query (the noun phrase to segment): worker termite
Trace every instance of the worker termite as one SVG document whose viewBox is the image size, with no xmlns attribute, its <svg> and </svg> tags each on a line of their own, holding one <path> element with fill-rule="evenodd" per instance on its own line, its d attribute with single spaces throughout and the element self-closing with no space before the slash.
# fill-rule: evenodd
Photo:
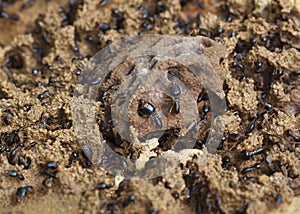
<svg viewBox="0 0 300 214">
<path fill-rule="evenodd" d="M 150 103 L 144 100 L 140 100 L 139 102 L 138 109 L 138 115 L 141 116 L 147 116 L 151 117 L 159 128 L 162 128 L 163 125 L 161 120 L 156 111 L 156 108 Z"/>
<path fill-rule="evenodd" d="M 173 107 L 172 107 L 177 115 L 180 111 L 180 101 L 179 103 L 180 98 L 181 90 L 179 86 L 177 85 L 173 85 L 175 86 L 172 86 L 170 91 L 171 91 L 172 98 L 174 102 Z"/>
</svg>

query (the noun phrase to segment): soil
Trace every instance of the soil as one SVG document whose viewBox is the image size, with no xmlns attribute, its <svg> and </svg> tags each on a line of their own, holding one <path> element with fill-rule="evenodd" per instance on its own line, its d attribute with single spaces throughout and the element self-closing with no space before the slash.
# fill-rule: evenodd
<svg viewBox="0 0 300 214">
<path fill-rule="evenodd" d="M 0 100 L 0 213 L 222 213 L 299 213 L 300 193 L 300 83 L 300 2 L 291 0 L 261 1 L 174 0 L 151 1 L 144 0 L 120 1 L 101 0 L 49 1 L 3 0 L 0 4 Z M 197 140 L 192 150 L 193 155 L 187 156 L 168 173 L 151 179 L 135 180 L 112 174 L 89 159 L 88 148 L 81 148 L 74 130 L 74 122 L 72 118 L 72 102 L 76 85 L 89 59 L 106 46 L 123 38 L 143 34 L 175 35 L 199 41 L 210 41 L 213 47 L 202 50 L 204 55 L 222 81 L 227 104 L 226 114 L 217 121 L 225 127 L 222 139 L 214 139 L 218 146 L 217 153 L 210 153 L 204 139 L 211 127 L 204 125 L 197 130 Z M 136 110 L 142 100 L 148 100 L 160 111 L 170 113 L 170 117 L 162 118 L 163 130 L 175 130 L 182 136 L 185 122 L 195 113 L 201 116 L 203 124 L 208 124 L 212 119 L 210 111 L 205 117 L 203 105 L 211 108 L 204 89 L 187 68 L 169 61 L 152 66 L 153 76 L 176 68 L 173 74 L 186 84 L 191 93 L 190 97 L 184 93 L 180 102 L 180 114 L 174 113 L 172 97 L 160 107 L 161 100 L 165 94 L 160 94 L 159 102 L 149 94 L 141 94 L 131 101 L 129 113 L 133 129 L 144 139 L 150 136 L 143 136 L 152 129 L 151 118 L 141 117 Z M 97 104 L 100 115 L 95 115 L 101 132 L 109 146 L 128 159 L 140 160 L 141 168 L 154 156 L 168 151 L 173 145 L 173 140 L 165 144 L 154 143 L 144 154 L 145 147 L 119 139 L 110 121 L 110 105 L 115 92 L 111 86 L 124 81 L 126 75 L 121 76 L 137 62 L 128 60 L 115 69 L 99 90 Z M 189 99 L 197 104 L 194 113 L 188 110 Z M 151 59 L 144 59 L 145 64 L 151 64 Z M 108 95 L 103 99 L 103 92 L 109 90 Z M 200 92 L 205 98 L 197 101 Z"/>
</svg>

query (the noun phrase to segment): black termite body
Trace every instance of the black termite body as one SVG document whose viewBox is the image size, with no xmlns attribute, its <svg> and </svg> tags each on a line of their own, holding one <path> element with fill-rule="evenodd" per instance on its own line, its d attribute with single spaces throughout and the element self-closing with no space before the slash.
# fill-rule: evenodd
<svg viewBox="0 0 300 214">
<path fill-rule="evenodd" d="M 197 103 L 198 103 L 204 100 L 207 100 L 208 98 L 205 90 L 202 90 L 199 94 L 197 99 Z"/>
<path fill-rule="evenodd" d="M 6 173 L 8 175 L 11 177 L 16 177 L 18 175 L 17 171 L 13 170 L 7 170 Z"/>
<path fill-rule="evenodd" d="M 14 116 L 12 112 L 8 109 L 3 111 L 4 113 L 1 118 L 2 120 L 5 124 L 6 125 L 12 124 L 11 123 L 12 121 Z"/>
<path fill-rule="evenodd" d="M 79 156 L 79 153 L 76 151 L 72 152 L 72 153 L 69 159 L 69 164 L 73 164 Z"/>
<path fill-rule="evenodd" d="M 19 141 L 18 130 L 13 130 L 10 136 L 9 134 L 8 136 L 5 140 L 6 144 L 6 146 L 10 147 L 11 146 L 18 141 Z"/>
<path fill-rule="evenodd" d="M 235 133 L 230 133 L 228 137 L 228 141 L 231 142 L 239 142 L 243 139 L 242 138 L 239 134 Z"/>
<path fill-rule="evenodd" d="M 172 134 L 167 132 L 165 133 L 160 137 L 158 141 L 160 146 L 162 146 L 169 142 L 170 142 L 170 141 L 172 138 Z"/>
<path fill-rule="evenodd" d="M 33 187 L 31 186 L 27 186 L 23 187 L 19 187 L 16 192 L 17 202 L 22 202 L 20 201 L 26 197 L 28 193 L 33 192 Z"/>
<path fill-rule="evenodd" d="M 26 187 L 20 187 L 18 188 L 16 193 L 17 197 L 23 198 L 27 195 L 27 191 Z"/>
<path fill-rule="evenodd" d="M 16 148 L 11 151 L 8 158 L 8 162 L 13 165 L 15 165 L 17 161 L 17 157 L 19 149 L 18 145 Z"/>
<path fill-rule="evenodd" d="M 224 146 L 224 142 L 226 141 L 226 136 L 223 135 L 221 138 L 221 140 L 217 148 L 217 150 L 222 150 Z"/>
<path fill-rule="evenodd" d="M 264 107 L 266 110 L 268 112 L 272 110 L 272 104 L 268 103 L 267 104 L 266 102 Z"/>
<path fill-rule="evenodd" d="M 56 168 L 57 164 L 56 166 L 56 162 L 52 161 L 50 161 L 46 163 L 46 167 L 52 169 Z"/>
<path fill-rule="evenodd" d="M 13 54 L 9 54 L 11 55 L 7 56 L 4 62 L 4 66 L 10 68 L 20 69 L 23 68 L 24 64 L 24 60 L 21 54 L 19 53 L 15 53 Z"/>
<path fill-rule="evenodd" d="M 30 104 L 25 104 L 24 107 L 24 109 L 26 112 L 30 111 L 31 107 Z"/>
<path fill-rule="evenodd" d="M 254 118 L 250 123 L 246 129 L 245 130 L 245 134 L 249 134 L 250 133 L 255 129 L 255 125 L 257 118 Z"/>
<path fill-rule="evenodd" d="M 265 151 L 265 147 L 260 147 L 252 151 L 243 150 L 241 153 L 241 155 L 243 159 L 247 159 L 255 155 L 263 153 Z"/>
<path fill-rule="evenodd" d="M 90 80 L 89 84 L 92 85 L 96 85 L 100 83 L 101 82 L 101 78 L 96 79 Z"/>
<path fill-rule="evenodd" d="M 288 129 L 287 134 L 293 138 L 295 142 L 300 142 L 300 136 L 299 136 L 295 134 L 290 130 L 289 131 Z"/>
<path fill-rule="evenodd" d="M 281 204 L 283 199 L 282 200 L 282 195 L 279 193 L 278 193 L 275 198 L 275 202 L 277 206 L 278 205 Z"/>
<path fill-rule="evenodd" d="M 57 163 L 53 161 L 48 161 L 45 165 L 44 163 L 43 169 L 43 173 L 48 176 L 54 178 L 55 178 L 58 171 L 57 170 Z"/>
<path fill-rule="evenodd" d="M 179 102 L 181 91 L 180 87 L 177 85 L 175 85 L 171 87 L 171 94 L 174 101 L 174 109 L 176 114 L 178 114 L 180 111 L 180 102 Z"/>
<path fill-rule="evenodd" d="M 156 112 L 153 114 L 152 113 L 152 118 L 153 118 L 156 124 L 159 128 L 162 128 L 163 126 L 161 119 L 159 117 Z"/>
<path fill-rule="evenodd" d="M 244 182 L 245 181 L 258 182 L 259 181 L 258 178 L 252 176 L 248 176 L 246 175 L 244 176 L 243 177 Z"/>
<path fill-rule="evenodd" d="M 28 0 L 28 1 L 22 4 L 22 10 L 27 8 L 33 5 L 35 1 L 36 0 Z"/>
<path fill-rule="evenodd" d="M 103 32 L 105 33 L 107 31 L 111 29 L 108 23 L 104 22 L 98 22 L 99 29 Z"/>
<path fill-rule="evenodd" d="M 172 141 L 173 139 L 181 137 L 180 136 L 180 135 L 177 130 L 166 130 L 164 134 L 159 138 L 158 143 L 159 141 L 159 146 L 163 146 Z"/>
<path fill-rule="evenodd" d="M 241 172 L 243 174 L 245 174 L 254 170 L 256 168 L 250 167 L 246 167 L 248 168 L 244 168 Z"/>
<path fill-rule="evenodd" d="M 202 120 L 207 120 L 207 117 L 210 110 L 207 102 L 206 101 L 202 108 L 203 116 L 202 115 Z"/>
<path fill-rule="evenodd" d="M 204 144 L 206 144 L 201 140 L 197 140 L 195 144 L 195 148 L 196 147 L 200 149 L 202 149 Z"/>
<path fill-rule="evenodd" d="M 100 189 L 106 189 L 110 188 L 110 185 L 104 182 L 101 182 L 96 185 L 96 189 L 102 190 Z"/>
<path fill-rule="evenodd" d="M 132 194 L 130 194 L 127 199 L 123 202 L 123 206 L 125 207 L 129 205 L 130 203 L 135 201 L 135 196 Z"/>
<path fill-rule="evenodd" d="M 244 174 L 248 173 L 249 172 L 256 170 L 254 169 L 258 169 L 262 166 L 261 165 L 257 163 L 258 164 L 254 164 L 254 166 L 250 167 L 249 167 L 242 169 L 241 173 Z"/>
<path fill-rule="evenodd" d="M 23 165 L 24 169 L 29 169 L 30 166 L 32 161 L 31 160 L 29 157 L 21 157 L 23 156 L 19 157 L 18 161 L 18 165 Z"/>
<path fill-rule="evenodd" d="M 171 193 L 172 195 L 176 200 L 179 199 L 180 196 L 178 192 L 176 191 L 175 191 Z"/>
<path fill-rule="evenodd" d="M 244 66 L 240 61 L 236 61 L 232 63 L 232 65 L 234 68 L 238 68 L 239 70 L 243 72 L 244 70 Z"/>
<path fill-rule="evenodd" d="M 17 174 L 18 179 L 23 181 L 25 179 L 23 175 L 21 174 Z"/>
<path fill-rule="evenodd" d="M 20 180 L 24 180 L 25 179 L 23 175 L 18 173 L 16 170 L 8 170 L 4 172 L 6 173 L 6 174 L 11 177 L 16 177 Z"/>
<path fill-rule="evenodd" d="M 228 163 L 230 163 L 230 157 L 226 155 L 226 157 L 225 155 L 222 159 L 222 168 L 225 170 L 229 170 Z"/>
<path fill-rule="evenodd" d="M 152 114 L 155 112 L 155 107 L 150 103 L 143 100 L 140 100 L 138 107 L 138 112 L 139 116 L 151 115 Z"/>
<path fill-rule="evenodd" d="M 156 108 L 150 103 L 146 101 L 142 100 L 139 101 L 138 110 L 138 115 L 141 116 L 150 116 L 154 121 L 159 128 L 162 128 L 163 125 L 161 120 L 158 115 L 156 111 Z"/>
</svg>

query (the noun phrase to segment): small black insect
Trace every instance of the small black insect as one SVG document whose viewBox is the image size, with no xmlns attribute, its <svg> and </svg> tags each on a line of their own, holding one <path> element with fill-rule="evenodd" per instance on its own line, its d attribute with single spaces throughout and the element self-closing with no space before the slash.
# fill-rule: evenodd
<svg viewBox="0 0 300 214">
<path fill-rule="evenodd" d="M 120 9 L 115 8 L 113 9 L 112 10 L 111 18 L 112 20 L 115 24 L 117 28 L 117 30 L 123 29 L 124 13 L 120 11 L 118 10 Z"/>
<path fill-rule="evenodd" d="M 110 188 L 110 185 L 104 182 L 101 182 L 96 185 L 96 189 L 102 190 L 100 189 L 106 189 Z"/>
<path fill-rule="evenodd" d="M 217 32 L 219 35 L 224 32 L 224 29 L 220 27 L 218 27 L 217 30 Z"/>
<path fill-rule="evenodd" d="M 18 188 L 16 193 L 17 197 L 24 198 L 27 194 L 27 188 L 25 187 L 20 187 Z"/>
<path fill-rule="evenodd" d="M 9 171 L 5 171 L 7 172 L 5 173 L 11 177 L 16 177 L 18 175 L 17 171 L 13 170 L 7 170 Z"/>
<path fill-rule="evenodd" d="M 24 65 L 24 61 L 22 55 L 19 53 L 14 53 L 16 54 L 12 54 L 8 56 L 7 56 L 4 62 L 4 65 L 9 68 L 12 68 L 19 69 L 23 68 Z"/>
<path fill-rule="evenodd" d="M 145 30 L 150 30 L 152 28 L 152 24 L 147 21 L 146 21 L 141 24 L 141 28 Z"/>
<path fill-rule="evenodd" d="M 18 160 L 18 165 L 23 165 L 24 169 L 29 169 L 30 166 L 32 161 L 31 160 L 29 157 L 26 157 L 20 156 Z"/>
<path fill-rule="evenodd" d="M 163 146 L 172 140 L 172 133 L 168 132 L 165 132 L 159 139 L 158 141 L 160 146 Z"/>
<path fill-rule="evenodd" d="M 148 19 L 149 16 L 147 12 L 143 12 L 145 13 L 142 13 L 140 17 L 143 19 Z"/>
<path fill-rule="evenodd" d="M 165 132 L 158 140 L 160 148 L 161 147 L 169 146 L 167 145 L 169 144 L 176 139 L 180 138 L 180 135 L 177 130 L 169 129 L 171 130 L 165 130 Z"/>
<path fill-rule="evenodd" d="M 226 155 L 226 157 L 225 155 L 222 159 L 222 168 L 225 170 L 229 170 L 228 163 L 230 163 L 230 157 Z"/>
<path fill-rule="evenodd" d="M 40 94 L 39 94 L 37 98 L 40 100 L 42 100 L 46 97 L 44 96 L 49 96 L 49 91 L 47 90 L 45 91 Z"/>
<path fill-rule="evenodd" d="M 56 81 L 57 80 L 53 77 L 49 77 L 48 84 L 49 85 L 53 85 Z"/>
<path fill-rule="evenodd" d="M 64 60 L 63 59 L 61 56 L 57 55 L 55 58 L 55 60 L 60 62 L 62 64 L 66 64 L 66 61 Z"/>
<path fill-rule="evenodd" d="M 81 69 L 77 69 L 76 68 L 75 73 L 77 76 L 81 75 L 82 72 Z"/>
<path fill-rule="evenodd" d="M 228 141 L 231 142 L 238 142 L 242 139 L 240 139 L 241 137 L 239 134 L 235 133 L 230 133 L 228 137 Z"/>
<path fill-rule="evenodd" d="M 288 129 L 287 134 L 293 138 L 295 142 L 300 142 L 300 136 L 299 136 L 295 134 L 290 130 L 289 131 Z"/>
<path fill-rule="evenodd" d="M 21 202 L 22 199 L 26 197 L 27 194 L 33 192 L 33 187 L 31 186 L 27 186 L 23 187 L 19 187 L 16 192 L 17 200 L 17 202 Z"/>
<path fill-rule="evenodd" d="M 283 199 L 282 200 L 282 195 L 279 193 L 278 193 L 275 198 L 276 205 L 277 205 L 281 204 Z"/>
<path fill-rule="evenodd" d="M 46 167 L 51 169 L 55 169 L 57 167 L 56 162 L 52 161 L 50 161 L 46 163 Z"/>
<path fill-rule="evenodd" d="M 197 99 L 197 103 L 198 103 L 204 100 L 207 100 L 208 98 L 207 94 L 205 90 L 202 90 L 199 94 Z"/>
<path fill-rule="evenodd" d="M 27 8 L 33 5 L 35 1 L 36 0 L 28 0 L 28 1 L 22 4 L 22 10 Z"/>
<path fill-rule="evenodd" d="M 207 119 L 207 115 L 209 111 L 210 110 L 207 102 L 206 101 L 202 108 L 203 113 L 202 120 L 203 120 Z"/>
<path fill-rule="evenodd" d="M 39 70 L 35 68 L 32 70 L 32 74 L 35 76 L 39 74 Z"/>
<path fill-rule="evenodd" d="M 50 104 L 47 102 L 43 102 L 42 101 L 41 106 L 48 106 Z"/>
<path fill-rule="evenodd" d="M 180 196 L 178 192 L 176 191 L 175 190 L 172 194 L 172 195 L 175 199 L 179 199 Z"/>
<path fill-rule="evenodd" d="M 103 6 L 107 4 L 107 0 L 101 0 L 100 2 L 100 6 Z"/>
<path fill-rule="evenodd" d="M 29 147 L 33 147 L 38 143 L 36 141 L 32 141 L 29 145 L 31 146 Z"/>
<path fill-rule="evenodd" d="M 54 178 L 56 177 L 57 171 L 57 163 L 53 161 L 48 161 L 45 165 L 44 163 L 43 169 L 43 173 L 48 176 Z"/>
<path fill-rule="evenodd" d="M 98 25 L 101 31 L 105 33 L 107 31 L 111 29 L 108 23 L 104 22 L 98 22 Z"/>
<path fill-rule="evenodd" d="M 20 180 L 24 180 L 25 179 L 23 175 L 21 174 L 17 174 L 18 179 Z"/>
<path fill-rule="evenodd" d="M 123 207 L 125 207 L 129 205 L 130 203 L 135 201 L 135 196 L 132 194 L 130 194 L 127 199 L 123 202 Z"/>
<path fill-rule="evenodd" d="M 261 168 L 261 165 L 258 163 L 255 164 L 251 167 L 247 167 L 243 169 L 242 169 L 241 173 L 244 174 L 249 173 L 247 172 L 255 171 L 253 170 Z"/>
<path fill-rule="evenodd" d="M 255 155 L 263 153 L 265 151 L 265 147 L 260 147 L 252 151 L 243 150 L 243 151 L 241 152 L 242 158 L 247 159 L 250 157 L 254 156 Z"/>
<path fill-rule="evenodd" d="M 237 68 L 241 71 L 243 72 L 244 70 L 244 66 L 240 61 L 236 61 L 232 63 L 232 67 Z"/>
<path fill-rule="evenodd" d="M 224 143 L 226 140 L 227 139 L 226 136 L 223 135 L 221 138 L 221 140 L 217 148 L 217 150 L 222 150 L 224 146 Z"/>
<path fill-rule="evenodd" d="M 246 175 L 241 178 L 245 181 L 258 182 L 259 181 L 258 178 L 252 176 L 248 176 Z"/>
<path fill-rule="evenodd" d="M 150 103 L 144 100 L 140 100 L 139 102 L 138 109 L 138 115 L 142 117 L 151 117 L 154 121 L 158 127 L 162 128 L 163 125 L 161 120 L 158 115 L 156 111 L 156 108 Z"/>
<path fill-rule="evenodd" d="M 40 86 L 44 84 L 42 82 L 38 80 L 36 83 L 36 86 Z"/>
<path fill-rule="evenodd" d="M 72 154 L 69 159 L 69 164 L 73 164 L 79 156 L 79 153 L 77 151 L 73 151 L 75 152 L 72 152 Z"/>
<path fill-rule="evenodd" d="M 11 151 L 8 158 L 8 162 L 13 165 L 15 165 L 17 161 L 18 151 L 19 151 L 19 147 L 17 146 L 16 148 Z"/>
<path fill-rule="evenodd" d="M 11 124 L 12 121 L 14 116 L 12 112 L 8 109 L 3 111 L 3 115 L 1 117 L 2 121 L 6 124 L 4 125 L 7 125 Z"/>
<path fill-rule="evenodd" d="M 258 40 L 254 37 L 253 36 L 250 40 L 250 42 L 253 46 L 257 41 Z"/>
<path fill-rule="evenodd" d="M 237 34 L 236 31 L 232 31 L 230 34 L 230 37 L 236 37 Z M 228 19 L 228 22 L 230 22 L 232 21 L 232 17 L 228 17 L 227 21 Z"/>
<path fill-rule="evenodd" d="M 205 143 L 201 140 L 197 140 L 195 146 L 197 148 L 202 149 Z"/>
<path fill-rule="evenodd" d="M 238 55 L 238 52 L 234 50 L 234 51 L 231 52 L 230 56 L 234 58 Z"/>
<path fill-rule="evenodd" d="M 153 208 L 148 212 L 151 214 L 158 214 L 159 213 L 159 209 L 157 208 Z"/>
<path fill-rule="evenodd" d="M 155 112 L 155 107 L 150 103 L 143 100 L 140 100 L 138 107 L 138 112 L 139 116 L 151 115 L 152 114 Z"/>
<path fill-rule="evenodd" d="M 258 68 L 262 67 L 263 63 L 261 61 L 257 61 L 253 64 L 255 64 L 257 68 Z"/>
<path fill-rule="evenodd" d="M 254 118 L 250 123 L 247 128 L 246 128 L 244 132 L 245 132 L 246 135 L 252 132 L 255 128 L 255 126 L 256 118 Z"/>
<path fill-rule="evenodd" d="M 29 104 L 25 104 L 24 106 L 24 110 L 27 112 L 31 109 L 31 105 Z"/>
<path fill-rule="evenodd" d="M 266 102 L 264 107 L 267 111 L 271 111 L 272 109 L 272 104 L 268 103 L 267 104 Z"/>
<path fill-rule="evenodd" d="M 171 93 L 174 103 L 174 107 L 173 107 L 176 114 L 178 114 L 180 111 L 180 102 L 179 102 L 181 91 L 180 87 L 176 85 L 175 85 L 171 87 Z"/>
</svg>

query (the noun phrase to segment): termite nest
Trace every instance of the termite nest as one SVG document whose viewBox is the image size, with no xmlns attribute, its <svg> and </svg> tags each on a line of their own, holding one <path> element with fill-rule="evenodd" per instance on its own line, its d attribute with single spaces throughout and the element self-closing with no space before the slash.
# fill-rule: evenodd
<svg viewBox="0 0 300 214">
<path fill-rule="evenodd" d="M 200 132 L 196 135 L 198 139 L 204 139 L 209 127 L 210 121 L 209 102 L 207 94 L 199 81 L 195 80 L 194 75 L 182 66 L 174 62 L 154 62 L 151 58 L 146 62 L 150 64 L 156 63 L 151 70 L 146 72 L 153 73 L 153 76 L 159 75 L 159 72 L 164 73 L 171 79 L 175 79 L 194 86 L 194 88 L 188 88 L 183 84 L 178 85 L 175 81 L 169 80 L 170 86 L 164 90 L 161 89 L 163 84 L 159 82 L 158 78 L 141 80 L 141 86 L 146 88 L 145 92 L 138 93 L 134 95 L 128 106 L 128 112 L 122 112 L 126 110 L 121 109 L 119 114 L 128 114 L 128 118 L 129 123 L 123 125 L 120 131 L 115 129 L 116 124 L 121 117 L 117 115 L 113 118 L 111 106 L 122 105 L 125 101 L 126 94 L 122 92 L 118 92 L 119 87 L 126 78 L 135 67 L 134 61 L 123 63 L 116 70 L 112 71 L 108 79 L 106 79 L 99 89 L 97 99 L 100 105 L 100 111 L 98 112 L 97 119 L 100 131 L 104 134 L 104 138 L 110 144 L 112 148 L 117 148 L 120 153 L 120 148 L 124 149 L 124 154 L 129 153 L 125 151 L 130 147 L 131 142 L 126 140 L 130 137 L 122 138 L 122 134 L 129 133 L 131 128 L 135 130 L 139 135 L 139 140 L 144 143 L 145 140 L 158 137 L 159 148 L 170 149 L 182 134 L 184 136 L 193 126 L 189 127 L 181 121 L 195 121 L 194 127 L 201 124 Z M 186 112 L 192 109 L 187 105 L 194 102 L 198 109 L 194 113 L 195 116 L 200 115 L 199 120 L 196 118 L 190 118 Z M 192 93 L 191 97 L 185 98 L 186 93 Z M 156 80 L 156 85 L 152 85 Z M 151 85 L 155 89 L 150 89 Z M 187 90 L 192 90 L 192 92 L 187 92 Z M 157 68 L 161 69 L 160 72 Z"/>
</svg>

